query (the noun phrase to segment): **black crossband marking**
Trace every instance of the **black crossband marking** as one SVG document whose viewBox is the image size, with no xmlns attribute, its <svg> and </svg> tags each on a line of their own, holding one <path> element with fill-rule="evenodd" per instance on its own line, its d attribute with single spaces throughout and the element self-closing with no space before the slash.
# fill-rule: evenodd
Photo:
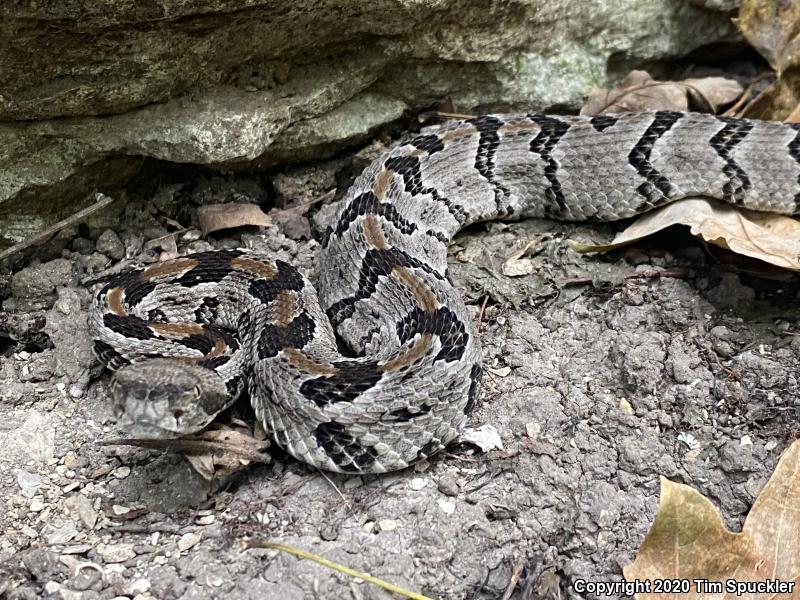
<svg viewBox="0 0 800 600">
<path fill-rule="evenodd" d="M 538 155 L 544 163 L 544 174 L 550 185 L 544 192 L 546 203 L 544 208 L 546 217 L 555 218 L 566 215 L 567 207 L 558 176 L 559 164 L 553 156 L 553 151 L 558 143 L 570 128 L 570 124 L 555 118 L 537 114 L 532 114 L 527 117 L 539 126 L 540 130 L 536 137 L 530 142 L 530 151 Z"/>
<path fill-rule="evenodd" d="M 313 435 L 318 444 L 332 461 L 344 472 L 359 472 L 367 470 L 374 465 L 379 456 L 373 447 L 362 445 L 353 435 L 349 433 L 343 425 L 335 421 L 322 422 L 314 429 Z"/>
<path fill-rule="evenodd" d="M 666 177 L 653 167 L 650 158 L 653 149 L 657 141 L 683 117 L 683 113 L 668 111 L 657 111 L 653 117 L 653 121 L 629 153 L 628 158 L 629 163 L 635 168 L 638 174 L 647 180 L 637 187 L 637 191 L 645 200 L 639 208 L 639 212 L 657 207 L 667 201 L 676 190 Z"/>
<path fill-rule="evenodd" d="M 800 123 L 788 125 L 797 133 L 788 146 L 790 154 L 800 167 Z M 794 196 L 794 203 L 795 205 L 793 213 L 794 216 L 800 215 L 800 191 Z M 798 186 L 800 186 L 800 174 L 798 174 Z"/>
<path fill-rule="evenodd" d="M 443 142 L 438 135 L 431 134 L 429 135 L 421 135 L 411 140 L 410 144 L 416 148 L 425 151 L 430 155 L 443 150 L 444 146 Z"/>
<path fill-rule="evenodd" d="M 352 199 L 340 217 L 334 232 L 337 236 L 341 236 L 359 216 L 372 215 L 377 215 L 382 217 L 403 233 L 409 235 L 417 230 L 417 225 L 404 219 L 397 211 L 393 204 L 380 202 L 372 191 L 366 191 Z"/>
<path fill-rule="evenodd" d="M 464 409 L 464 414 L 468 414 L 471 412 L 480 396 L 480 383 L 482 378 L 483 370 L 479 362 L 472 366 L 470 373 L 470 385 L 468 395 L 468 401 Z"/>
<path fill-rule="evenodd" d="M 614 125 L 618 120 L 618 118 L 608 115 L 598 115 L 591 118 L 590 122 L 594 129 L 599 132 L 602 132 L 606 129 Z"/>
<path fill-rule="evenodd" d="M 744 139 L 753 127 L 753 124 L 747 121 L 722 117 L 717 118 L 726 125 L 710 139 L 709 143 L 726 163 L 723 167 L 723 172 L 730 180 L 723 185 L 723 200 L 742 206 L 746 192 L 751 188 L 751 183 L 746 173 L 737 163 L 732 156 L 734 148 Z"/>
<path fill-rule="evenodd" d="M 441 195 L 435 187 L 424 187 L 422 180 L 422 169 L 419 157 L 408 155 L 402 156 L 390 156 L 383 163 L 385 168 L 402 175 L 405 191 L 413 196 L 428 195 L 435 201 L 444 204 L 459 224 L 463 225 L 466 221 L 466 212 L 462 206 Z"/>
<path fill-rule="evenodd" d="M 469 336 L 463 324 L 456 314 L 446 307 L 441 307 L 433 312 L 427 312 L 417 307 L 412 310 L 396 324 L 398 338 L 401 344 L 411 341 L 418 334 L 432 334 L 438 336 L 442 347 L 434 359 L 434 361 L 442 360 L 451 362 L 460 360 L 466 350 L 469 340 Z"/>
<path fill-rule="evenodd" d="M 501 208 L 511 193 L 509 189 L 503 185 L 496 179 L 495 164 L 497 149 L 500 143 L 500 137 L 498 131 L 504 124 L 502 120 L 491 115 L 487 115 L 465 121 L 475 127 L 479 133 L 478 147 L 475 159 L 474 167 L 493 189 L 498 217 L 507 216 L 507 211 Z"/>
<path fill-rule="evenodd" d="M 378 367 L 378 362 L 373 360 L 364 361 L 344 361 L 336 362 L 331 365 L 337 369 L 337 373 L 333 375 L 326 375 L 304 381 L 300 387 L 300 393 L 321 408 L 340 402 L 354 402 L 361 394 L 375 386 L 382 379 L 382 373 Z"/>
<path fill-rule="evenodd" d="M 117 370 L 126 365 L 129 364 L 129 360 L 118 352 L 109 344 L 101 340 L 95 340 L 93 347 L 94 352 L 97 357 L 112 370 Z"/>
<path fill-rule="evenodd" d="M 393 247 L 385 250 L 375 249 L 367 251 L 362 262 L 357 290 L 354 295 L 341 299 L 328 308 L 327 313 L 332 324 L 336 327 L 354 315 L 356 302 L 370 297 L 375 292 L 380 277 L 387 277 L 395 267 L 417 268 L 441 280 L 445 277 L 437 272 L 428 265 L 422 263 L 401 250 Z"/>
</svg>

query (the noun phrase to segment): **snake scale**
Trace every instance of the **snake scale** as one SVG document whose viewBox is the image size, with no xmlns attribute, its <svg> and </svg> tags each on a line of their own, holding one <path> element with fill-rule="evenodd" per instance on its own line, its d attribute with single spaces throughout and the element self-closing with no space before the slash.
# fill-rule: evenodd
<svg viewBox="0 0 800 600">
<path fill-rule="evenodd" d="M 800 213 L 800 126 L 671 111 L 586 117 L 547 116 L 539 114 L 491 115 L 450 123 L 392 149 L 368 167 L 353 184 L 321 243 L 319 292 L 290 264 L 240 250 L 206 252 L 158 263 L 117 276 L 98 293 L 90 320 L 98 358 L 115 373 L 111 386 L 115 411 L 122 425 L 140 437 L 169 437 L 200 430 L 247 387 L 254 411 L 276 442 L 293 456 L 323 470 L 358 473 L 398 470 L 433 455 L 455 438 L 479 395 L 481 374 L 479 341 L 466 307 L 447 277 L 447 243 L 459 229 L 482 220 L 540 217 L 571 221 L 624 219 L 691 195 L 709 197 L 751 209 L 792 215 Z"/>
</svg>

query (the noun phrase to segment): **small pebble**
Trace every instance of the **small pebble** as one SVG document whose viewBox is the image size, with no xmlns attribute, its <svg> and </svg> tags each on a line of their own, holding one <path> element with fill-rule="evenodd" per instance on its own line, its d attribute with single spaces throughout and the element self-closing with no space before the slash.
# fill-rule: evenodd
<svg viewBox="0 0 800 600">
<path fill-rule="evenodd" d="M 529 438 L 534 440 L 538 438 L 541 432 L 541 425 L 536 422 L 530 422 L 526 424 L 526 434 Z"/>
<path fill-rule="evenodd" d="M 446 514 L 453 514 L 455 511 L 456 505 L 452 502 L 441 498 L 437 500 L 438 507 Z"/>
<path fill-rule="evenodd" d="M 488 371 L 493 374 L 500 377 L 506 377 L 510 374 L 512 369 L 508 365 L 500 368 L 487 368 Z"/>
<path fill-rule="evenodd" d="M 99 556 L 107 563 L 120 563 L 134 558 L 136 555 L 132 544 L 128 543 L 120 543 L 122 544 L 108 545 L 99 545 L 97 551 Z"/>
<path fill-rule="evenodd" d="M 106 255 L 115 260 L 119 260 L 125 257 L 125 247 L 124 245 L 116 233 L 110 229 L 105 229 L 98 238 L 96 244 L 96 250 L 101 253 Z"/>
<path fill-rule="evenodd" d="M 376 522 L 381 531 L 392 531 L 397 529 L 398 524 L 396 520 L 390 519 L 383 519 Z"/>
<path fill-rule="evenodd" d="M 43 482 L 42 477 L 37 474 L 22 470 L 16 470 L 16 477 L 17 483 L 21 489 L 24 496 L 30 499 L 36 495 Z"/>
<path fill-rule="evenodd" d="M 149 580 L 142 578 L 133 581 L 125 585 L 124 590 L 125 593 L 130 596 L 135 596 L 139 594 L 144 594 L 150 590 L 151 584 Z"/>
<path fill-rule="evenodd" d="M 183 534 L 177 543 L 178 549 L 182 552 L 186 551 L 194 546 L 201 541 L 202 537 L 200 534 L 193 532 L 188 532 L 190 533 Z"/>
<path fill-rule="evenodd" d="M 87 529 L 93 529 L 97 522 L 98 518 L 98 514 L 92 505 L 92 501 L 81 493 L 68 496 L 64 501 L 64 507 L 71 516 L 78 519 Z"/>
<path fill-rule="evenodd" d="M 75 544 L 67 546 L 61 550 L 61 553 L 69 555 L 76 554 L 83 554 L 87 552 L 92 549 L 93 545 L 88 543 L 82 544 Z"/>
<path fill-rule="evenodd" d="M 293 240 L 303 240 L 310 239 L 312 234 L 310 222 L 305 216 L 299 215 L 292 215 L 281 224 L 281 229 L 285 236 Z"/>
<path fill-rule="evenodd" d="M 339 527 L 329 524 L 324 524 L 320 530 L 320 538 L 326 541 L 332 541 L 337 539 L 339 534 Z"/>
<path fill-rule="evenodd" d="M 41 534 L 46 544 L 51 545 L 65 544 L 76 536 L 77 530 L 75 522 L 67 518 L 59 527 L 49 522 L 43 528 Z"/>
<path fill-rule="evenodd" d="M 45 592 L 49 595 L 54 597 L 63 589 L 61 585 L 54 581 L 48 581 L 44 587 Z"/>
<path fill-rule="evenodd" d="M 113 471 L 113 476 L 118 479 L 123 479 L 129 476 L 131 472 L 131 468 L 127 466 L 121 466 Z"/>
<path fill-rule="evenodd" d="M 446 473 L 438 479 L 437 486 L 438 490 L 444 495 L 454 497 L 458 495 L 459 491 L 459 487 L 453 475 Z"/>
<path fill-rule="evenodd" d="M 31 502 L 28 509 L 32 512 L 39 512 L 44 509 L 44 505 L 43 500 L 38 498 L 34 498 Z"/>
<path fill-rule="evenodd" d="M 353 477 L 346 480 L 343 487 L 346 489 L 355 489 L 363 486 L 363 479 L 360 477 Z"/>
<path fill-rule="evenodd" d="M 427 479 L 420 477 L 416 477 L 411 479 L 410 484 L 411 489 L 417 491 L 421 490 L 426 487 L 427 483 Z"/>
<path fill-rule="evenodd" d="M 414 471 L 417 473 L 423 473 L 427 471 L 430 467 L 431 463 L 427 460 L 421 460 L 414 465 Z"/>
</svg>

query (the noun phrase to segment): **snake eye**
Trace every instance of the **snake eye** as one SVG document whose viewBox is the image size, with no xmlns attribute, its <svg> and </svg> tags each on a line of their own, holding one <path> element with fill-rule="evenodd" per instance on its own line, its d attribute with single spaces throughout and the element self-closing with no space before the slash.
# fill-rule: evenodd
<svg viewBox="0 0 800 600">
<path fill-rule="evenodd" d="M 194 398 L 199 399 L 201 395 L 201 389 L 199 385 L 198 385 L 194 387 L 192 391 Z"/>
</svg>

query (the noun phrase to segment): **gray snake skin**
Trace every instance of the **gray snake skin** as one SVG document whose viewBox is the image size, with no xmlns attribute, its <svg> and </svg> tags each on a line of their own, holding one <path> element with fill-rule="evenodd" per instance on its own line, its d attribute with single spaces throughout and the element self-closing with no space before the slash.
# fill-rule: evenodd
<svg viewBox="0 0 800 600">
<path fill-rule="evenodd" d="M 343 206 L 324 236 L 320 258 L 319 295 L 299 272 L 286 263 L 237 250 L 202 253 L 159 263 L 118 276 L 99 292 L 91 317 L 97 356 L 116 373 L 111 386 L 119 421 L 139 437 L 170 437 L 201 429 L 247 385 L 254 411 L 276 442 L 293 456 L 323 470 L 357 473 L 398 470 L 437 453 L 457 435 L 479 395 L 481 373 L 479 340 L 462 299 L 447 278 L 447 243 L 460 228 L 483 220 L 540 217 L 573 221 L 622 219 L 689 196 L 713 197 L 745 208 L 791 215 L 800 213 L 800 125 L 731 119 L 691 113 L 658 112 L 584 117 L 529 115 L 491 115 L 447 124 L 391 150 L 365 170 L 347 193 Z M 352 355 L 342 355 L 333 329 Z"/>
</svg>

